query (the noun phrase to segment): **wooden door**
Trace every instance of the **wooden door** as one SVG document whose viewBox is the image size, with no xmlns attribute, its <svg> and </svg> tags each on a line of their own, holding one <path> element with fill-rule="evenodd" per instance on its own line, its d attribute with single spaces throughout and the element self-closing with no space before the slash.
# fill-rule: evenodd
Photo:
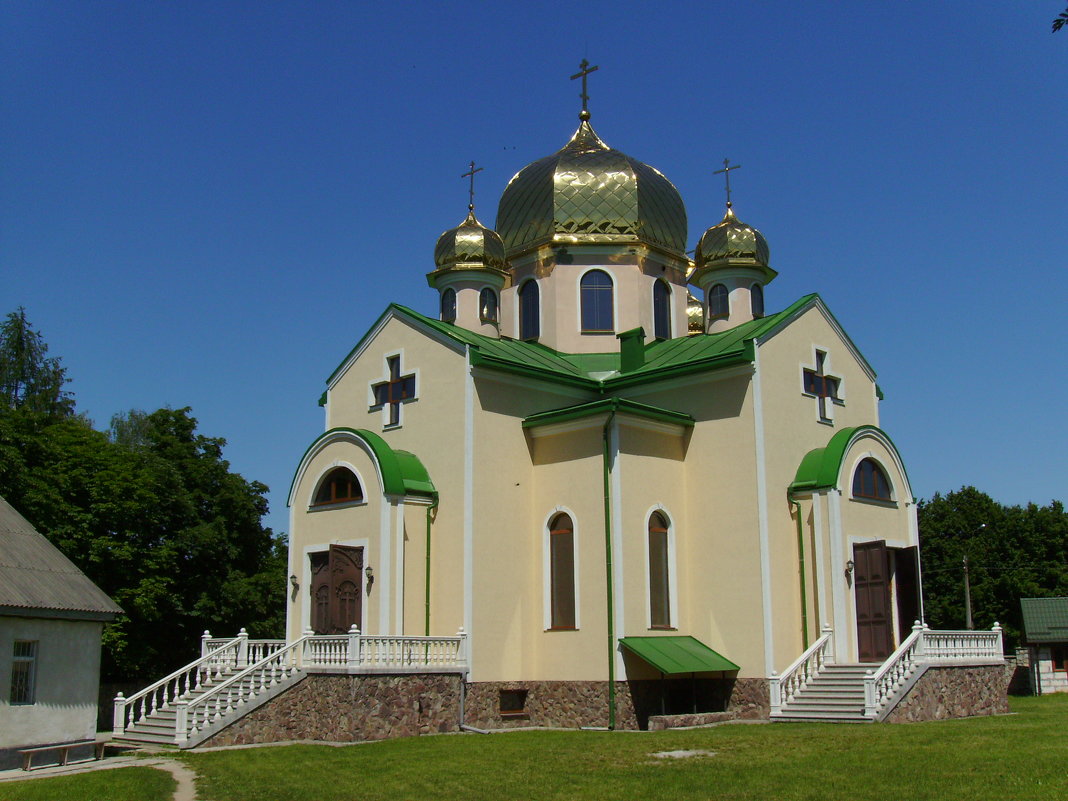
<svg viewBox="0 0 1068 801">
<path fill-rule="evenodd" d="M 335 634 L 346 633 L 353 623 L 360 627 L 362 618 L 362 585 L 363 549 L 347 546 L 331 545 L 328 551 L 310 554 L 312 579 L 311 594 L 312 611 L 311 618 L 313 631 L 318 634 Z"/>
<path fill-rule="evenodd" d="M 920 618 L 920 592 L 918 554 L 918 549 L 914 546 L 907 548 L 894 550 L 894 576 L 895 592 L 898 615 L 898 631 L 901 639 L 907 637 L 916 621 Z"/>
<path fill-rule="evenodd" d="M 853 575 L 856 606 L 858 641 L 858 655 L 861 662 L 882 662 L 894 651 L 889 580 L 888 552 L 884 541 L 854 545 L 854 570 Z"/>
</svg>

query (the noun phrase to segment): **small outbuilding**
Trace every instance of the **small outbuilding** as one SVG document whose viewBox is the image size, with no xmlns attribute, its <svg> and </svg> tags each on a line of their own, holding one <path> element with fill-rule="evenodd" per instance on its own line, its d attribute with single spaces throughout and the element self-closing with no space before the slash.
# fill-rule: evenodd
<svg viewBox="0 0 1068 801">
<path fill-rule="evenodd" d="M 1068 597 L 1053 597 L 1049 598 L 1021 598 L 1022 614 L 1030 663 L 1031 690 L 1037 695 L 1056 692 L 1068 692 Z"/>
<path fill-rule="evenodd" d="M 0 496 L 0 770 L 19 766 L 21 749 L 95 739 L 96 730 L 102 624 L 115 619 L 123 611 L 17 511 Z"/>
</svg>

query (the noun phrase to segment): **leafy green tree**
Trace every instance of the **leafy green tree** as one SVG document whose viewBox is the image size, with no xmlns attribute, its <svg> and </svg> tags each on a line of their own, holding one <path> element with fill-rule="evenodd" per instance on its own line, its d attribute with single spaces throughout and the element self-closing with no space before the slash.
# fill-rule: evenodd
<svg viewBox="0 0 1068 801">
<path fill-rule="evenodd" d="M 938 494 L 918 506 L 926 620 L 932 627 L 957 629 L 965 626 L 964 579 L 963 559 L 967 556 L 974 627 L 987 629 L 996 621 L 1002 623 L 1008 648 L 1013 647 L 1023 639 L 1019 598 L 1068 595 L 1068 517 L 1062 503 L 1056 500 L 1048 506 L 1004 506 L 973 487 L 966 487 L 943 496 Z"/>
<path fill-rule="evenodd" d="M 5 359 L 0 402 L 0 492 L 126 611 L 120 619 L 104 629 L 103 677 L 107 681 L 140 681 L 156 678 L 188 661 L 197 653 L 199 636 L 207 627 L 217 634 L 234 634 L 244 625 L 252 636 L 279 637 L 283 632 L 286 564 L 285 542 L 264 525 L 267 486 L 234 473 L 223 456 L 225 439 L 201 435 L 189 408 L 116 414 L 107 433 L 96 430 L 87 419 L 75 415 L 73 401 L 61 390 L 65 377 L 57 359 L 49 359 L 43 340 L 29 326 L 21 309 L 0 326 L 0 358 Z"/>
<path fill-rule="evenodd" d="M 62 389 L 67 380 L 64 369 L 57 358 L 47 358 L 48 348 L 39 332 L 35 331 L 27 319 L 24 307 L 19 307 L 15 312 L 9 313 L 0 325 L 0 404 L 9 408 L 21 408 L 51 417 L 71 416 L 74 410 L 74 402 L 70 393 Z"/>
</svg>

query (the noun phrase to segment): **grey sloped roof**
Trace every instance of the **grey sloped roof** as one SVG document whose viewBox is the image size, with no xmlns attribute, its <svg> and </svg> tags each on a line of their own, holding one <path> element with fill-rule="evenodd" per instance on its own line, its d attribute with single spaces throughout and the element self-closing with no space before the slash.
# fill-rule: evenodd
<svg viewBox="0 0 1068 801">
<path fill-rule="evenodd" d="M 124 611 L 102 591 L 4 499 L 0 496 L 0 614 L 40 617 L 97 620 L 111 620 Z"/>
<path fill-rule="evenodd" d="M 1048 598 L 1024 598 L 1020 600 L 1026 637 L 1028 643 L 1068 642 L 1068 597 L 1050 597 Z"/>
</svg>

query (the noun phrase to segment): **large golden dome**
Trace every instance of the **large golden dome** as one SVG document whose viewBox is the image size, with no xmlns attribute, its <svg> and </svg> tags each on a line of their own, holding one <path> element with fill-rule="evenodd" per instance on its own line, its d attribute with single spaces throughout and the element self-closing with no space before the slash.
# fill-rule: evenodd
<svg viewBox="0 0 1068 801">
<path fill-rule="evenodd" d="M 687 229 L 686 211 L 680 195 L 672 183 L 656 169 L 607 146 L 596 134 L 588 121 L 583 120 L 571 140 L 560 150 L 527 166 L 512 178 L 501 197 L 496 225 L 510 259 L 544 243 L 642 243 L 666 251 L 685 260 Z"/>
<path fill-rule="evenodd" d="M 435 266 L 440 270 L 485 267 L 502 271 L 507 269 L 504 244 L 497 233 L 481 224 L 471 208 L 466 218 L 458 227 L 447 230 L 437 240 L 434 255 Z"/>
</svg>

